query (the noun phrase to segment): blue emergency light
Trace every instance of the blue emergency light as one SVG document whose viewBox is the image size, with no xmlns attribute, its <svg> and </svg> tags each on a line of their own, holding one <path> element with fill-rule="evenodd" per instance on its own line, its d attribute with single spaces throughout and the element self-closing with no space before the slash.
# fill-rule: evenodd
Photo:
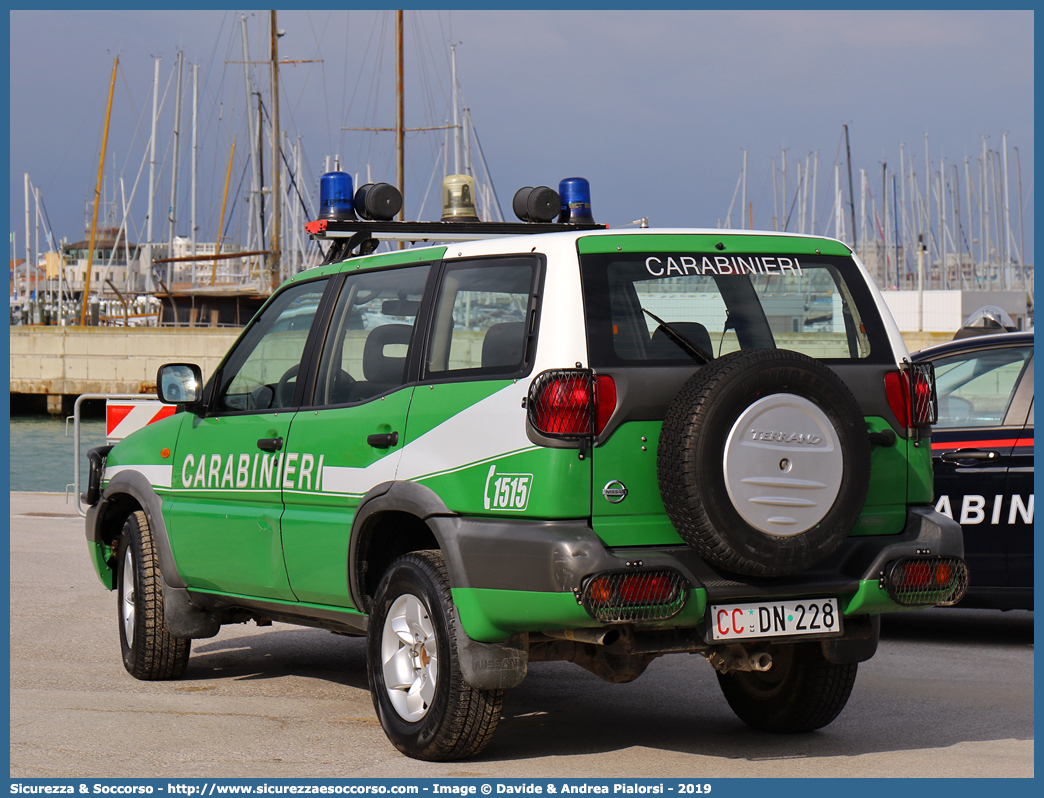
<svg viewBox="0 0 1044 798">
<path fill-rule="evenodd" d="M 592 215 L 590 185 L 588 180 L 582 177 L 571 177 L 560 180 L 559 191 L 561 202 L 561 212 L 557 222 L 564 223 L 582 223 L 593 224 L 595 220 Z"/>
<path fill-rule="evenodd" d="M 353 180 L 350 174 L 338 171 L 322 174 L 320 181 L 320 218 L 338 220 L 355 220 Z"/>
</svg>

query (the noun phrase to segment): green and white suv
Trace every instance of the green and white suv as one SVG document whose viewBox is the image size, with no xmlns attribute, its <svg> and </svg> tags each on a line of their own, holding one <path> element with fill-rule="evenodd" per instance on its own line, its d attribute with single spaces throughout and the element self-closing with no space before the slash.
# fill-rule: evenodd
<svg viewBox="0 0 1044 798">
<path fill-rule="evenodd" d="M 505 690 L 521 683 L 531 662 L 569 659 L 612 683 L 634 680 L 654 658 L 671 653 L 701 654 L 715 668 L 727 702 L 749 726 L 780 732 L 806 732 L 832 722 L 849 698 L 858 666 L 876 653 L 881 613 L 956 601 L 967 583 L 960 526 L 933 510 L 929 431 L 936 401 L 931 367 L 914 365 L 876 287 L 850 250 L 837 240 L 743 230 L 574 230 L 478 240 L 350 258 L 300 273 L 272 295 L 207 382 L 190 363 L 161 367 L 158 393 L 180 411 L 112 446 L 93 450 L 86 530 L 92 561 L 105 587 L 117 590 L 124 664 L 139 679 L 176 679 L 188 667 L 190 639 L 212 637 L 226 623 L 281 621 L 366 637 L 369 681 L 376 713 L 391 742 L 408 756 L 432 760 L 462 758 L 483 750 L 498 724 Z"/>
</svg>

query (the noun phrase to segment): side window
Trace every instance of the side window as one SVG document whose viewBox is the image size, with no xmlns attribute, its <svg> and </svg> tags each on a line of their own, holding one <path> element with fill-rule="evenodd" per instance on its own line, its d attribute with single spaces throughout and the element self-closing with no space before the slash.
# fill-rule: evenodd
<svg viewBox="0 0 1044 798">
<path fill-rule="evenodd" d="M 296 380 L 310 329 L 327 283 L 325 279 L 295 285 L 281 292 L 265 310 L 263 316 L 255 323 L 230 356 L 222 371 L 216 406 L 217 411 L 245 411 L 287 408 L 291 406 Z"/>
<path fill-rule="evenodd" d="M 939 418 L 936 426 L 940 428 L 1001 426 L 1019 378 L 1032 351 L 1028 348 L 1005 348 L 958 355 L 934 361 L 939 402 Z"/>
<path fill-rule="evenodd" d="M 426 368 L 428 376 L 509 375 L 518 373 L 524 366 L 530 313 L 533 307 L 533 294 L 538 262 L 535 258 L 519 257 L 464 262 L 449 265 L 445 272 L 435 305 L 435 322 Z"/>
<path fill-rule="evenodd" d="M 374 272 L 350 274 L 341 288 L 321 357 L 314 399 L 314 405 L 338 405 L 360 402 L 390 391 L 404 383 L 407 358 L 431 265 L 425 265 Z"/>
</svg>

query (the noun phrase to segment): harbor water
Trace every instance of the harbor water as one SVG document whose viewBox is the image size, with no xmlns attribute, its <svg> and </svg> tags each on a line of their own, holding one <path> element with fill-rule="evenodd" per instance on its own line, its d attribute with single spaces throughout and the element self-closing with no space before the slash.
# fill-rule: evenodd
<svg viewBox="0 0 1044 798">
<path fill-rule="evenodd" d="M 74 426 L 72 420 L 68 421 L 68 436 L 65 418 L 23 415 L 10 417 L 10 491 L 56 492 L 64 493 L 67 486 L 74 484 Z M 81 436 L 80 447 L 81 461 L 80 476 L 81 492 L 86 489 L 88 466 L 86 454 L 90 448 L 105 444 L 105 421 L 99 418 L 81 419 Z"/>
</svg>

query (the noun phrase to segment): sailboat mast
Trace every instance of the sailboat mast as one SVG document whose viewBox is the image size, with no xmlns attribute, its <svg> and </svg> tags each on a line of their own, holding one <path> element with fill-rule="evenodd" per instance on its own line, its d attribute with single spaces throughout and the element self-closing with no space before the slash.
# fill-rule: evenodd
<svg viewBox="0 0 1044 798">
<path fill-rule="evenodd" d="M 177 73 L 174 126 L 173 131 L 173 154 L 171 186 L 168 247 L 167 258 L 174 257 L 174 239 L 176 232 L 176 201 L 178 176 L 181 104 L 183 61 L 183 51 L 177 51 Z M 172 263 L 167 263 L 167 279 L 169 284 L 171 280 L 171 273 L 174 267 Z"/>
<path fill-rule="evenodd" d="M 905 147 L 902 142 L 900 145 L 900 162 L 899 177 L 900 181 L 903 221 L 904 254 L 905 252 L 905 240 L 909 235 L 906 217 L 906 183 L 905 160 Z M 896 208 L 896 225 L 898 225 L 899 210 Z M 898 246 L 899 235 L 897 231 L 897 250 Z M 897 264 L 897 280 L 899 273 Z M 903 260 L 905 265 L 905 254 Z M 901 288 L 903 286 L 896 286 Z"/>
<path fill-rule="evenodd" d="M 191 216 L 190 229 L 191 237 L 191 255 L 196 256 L 197 242 L 197 167 L 198 150 L 197 145 L 198 123 L 198 64 L 193 64 L 193 94 L 192 117 L 192 147 L 191 170 L 191 200 L 190 204 Z M 195 261 L 193 261 L 193 284 L 195 281 Z"/>
<path fill-rule="evenodd" d="M 864 251 L 861 256 L 865 260 L 867 256 L 865 243 L 866 239 L 866 174 L 865 169 L 859 169 L 861 178 L 860 185 L 861 186 L 860 193 L 861 198 L 860 209 L 860 216 L 859 231 L 858 235 L 862 237 L 864 241 Z M 857 236 L 855 225 L 853 221 L 853 239 Z M 854 247 L 858 252 L 858 248 Z"/>
<path fill-rule="evenodd" d="M 816 150 L 814 156 L 812 178 L 812 197 L 811 220 L 810 233 L 815 236 L 816 220 L 817 187 L 818 173 L 818 150 Z"/>
<path fill-rule="evenodd" d="M 973 287 L 977 287 L 977 273 L 974 249 L 973 223 L 972 208 L 972 186 L 970 178 L 970 171 L 969 158 L 966 154 L 964 162 L 966 187 L 965 192 L 968 199 L 967 206 L 969 255 Z"/>
<path fill-rule="evenodd" d="M 461 148 L 458 108 L 459 103 L 458 98 L 458 89 L 456 68 L 455 45 L 451 45 L 451 71 L 452 91 L 453 117 L 452 122 L 453 126 L 454 148 L 454 174 L 460 174 Z"/>
<path fill-rule="evenodd" d="M 773 193 L 773 231 L 778 231 L 778 205 L 777 182 L 777 172 L 775 159 L 772 157 Z"/>
<path fill-rule="evenodd" d="M 144 263 L 146 270 L 146 289 L 150 290 L 152 286 L 152 256 L 155 189 L 155 156 L 157 129 L 159 71 L 161 58 L 157 57 L 155 61 L 153 95 L 152 121 L 149 154 L 150 169 L 149 174 L 148 209 Z M 85 286 L 85 302 L 86 300 L 86 284 Z"/>
<path fill-rule="evenodd" d="M 28 300 L 29 295 L 31 254 L 30 249 L 30 219 L 29 196 L 30 181 L 28 172 L 24 172 L 24 192 L 25 214 L 25 252 L 26 274 L 26 297 Z M 30 317 L 29 322 L 33 321 Z"/>
<path fill-rule="evenodd" d="M 925 232 L 924 243 L 929 249 L 929 269 L 931 266 L 930 256 L 931 236 L 931 175 L 932 168 L 929 153 L 929 137 L 927 132 L 925 135 L 925 194 L 924 201 L 925 205 L 924 216 L 924 228 Z"/>
<path fill-rule="evenodd" d="M 271 9 L 270 14 L 271 68 L 272 74 L 272 121 L 273 125 L 272 140 L 273 153 L 272 160 L 272 206 L 273 212 L 269 264 L 272 290 L 276 289 L 281 281 L 280 267 L 281 253 L 280 233 L 282 197 L 280 180 L 282 165 L 280 159 L 280 150 L 281 138 L 279 116 L 279 81 L 277 40 L 279 35 L 277 28 L 277 12 Z"/>
<path fill-rule="evenodd" d="M 743 150 L 743 157 L 742 180 L 741 209 L 740 229 L 744 228 L 746 219 L 747 209 L 747 150 Z"/>
<path fill-rule="evenodd" d="M 896 176 L 893 172 L 892 180 L 893 196 L 893 223 L 896 259 L 896 289 L 902 288 L 900 277 L 900 246 L 899 225 L 898 221 L 899 217 L 899 210 L 897 206 L 898 195 L 896 181 Z"/>
<path fill-rule="evenodd" d="M 247 32 L 247 20 L 244 15 L 241 20 L 242 45 L 245 77 L 246 105 L 247 138 L 250 145 L 251 181 L 251 190 L 249 196 L 249 210 L 246 246 L 248 251 L 259 249 L 255 244 L 253 231 L 259 217 L 259 211 L 258 207 L 260 194 L 257 138 L 255 134 L 253 116 L 253 93 L 250 72 L 250 62 Z M 263 240 L 264 230 L 258 225 L 257 241 Z"/>
<path fill-rule="evenodd" d="M 221 250 L 222 236 L 222 232 L 224 225 L 224 217 L 227 200 L 228 190 L 230 179 L 236 144 L 236 138 L 234 134 L 231 147 L 227 170 L 218 228 L 216 239 L 215 254 L 210 281 L 210 285 L 214 287 L 216 280 L 217 260 Z"/>
<path fill-rule="evenodd" d="M 839 240 L 843 240 L 843 222 L 842 199 L 840 184 L 840 168 L 839 164 L 835 163 L 834 173 L 835 213 L 835 237 Z"/>
<path fill-rule="evenodd" d="M 1007 134 L 1005 131 L 1002 135 L 1003 188 L 1003 199 L 1005 226 L 1005 238 L 1006 260 L 1008 267 L 1013 263 L 1012 251 L 1013 245 L 1013 239 L 1010 220 L 1009 177 L 1007 146 Z"/>
<path fill-rule="evenodd" d="M 982 263 L 984 275 L 989 279 L 990 272 L 989 267 L 990 259 L 989 236 L 989 195 L 986 187 L 987 181 L 987 151 L 985 135 L 982 139 L 982 152 L 980 174 L 980 259 Z"/>
<path fill-rule="evenodd" d="M 846 123 L 843 125 L 845 137 L 846 156 L 848 172 L 849 194 L 849 202 L 851 217 L 853 245 L 853 249 L 857 249 L 858 244 L 857 239 L 857 230 L 855 222 L 855 211 L 853 193 L 852 171 L 851 164 L 850 148 L 848 127 Z"/>
<path fill-rule="evenodd" d="M 1020 243 L 1019 248 L 1020 262 L 1020 266 L 1025 263 L 1025 255 L 1023 227 L 1023 207 L 1021 175 L 1021 163 L 1018 148 L 1013 148 L 1016 157 L 1019 203 L 1019 235 Z M 1020 274 L 1024 275 L 1025 271 L 1020 268 Z"/>
<path fill-rule="evenodd" d="M 93 214 L 89 243 L 87 263 L 82 300 L 80 325 L 85 327 L 89 294 L 91 270 L 92 268 L 97 226 L 98 209 L 100 204 L 101 190 L 108 133 L 118 60 L 118 55 L 114 61 L 110 84 L 102 144 L 99 160 L 98 174 L 95 191 Z M 158 60 L 157 58 L 156 75 L 158 87 Z M 26 288 L 28 292 L 28 274 Z"/>
<path fill-rule="evenodd" d="M 396 10 L 397 93 L 396 118 L 397 186 L 400 196 L 404 198 L 404 90 L 403 45 L 403 10 Z M 405 200 L 403 200 L 398 216 L 400 221 L 405 220 Z"/>
<path fill-rule="evenodd" d="M 945 194 L 946 190 L 945 171 L 945 161 L 941 156 L 940 161 L 939 179 L 938 214 L 939 234 L 940 238 L 938 247 L 939 251 L 941 275 L 941 286 L 944 290 L 949 288 L 948 281 L 946 234 L 946 209 Z"/>
</svg>

